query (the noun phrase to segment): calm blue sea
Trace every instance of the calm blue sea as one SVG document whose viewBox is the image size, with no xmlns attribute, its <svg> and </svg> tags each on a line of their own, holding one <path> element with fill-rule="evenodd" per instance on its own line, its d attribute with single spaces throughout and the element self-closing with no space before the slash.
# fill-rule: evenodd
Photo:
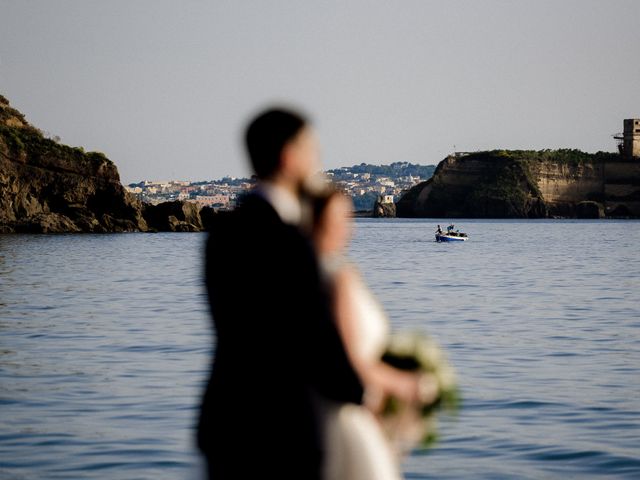
<svg viewBox="0 0 640 480">
<path fill-rule="evenodd" d="M 440 417 L 440 442 L 426 453 L 413 454 L 403 465 L 407 479 L 476 478 L 496 479 L 595 478 L 640 478 L 640 221 L 494 221 L 460 220 L 456 226 L 470 235 L 468 243 L 440 244 L 433 241 L 437 220 L 358 220 L 350 254 L 387 310 L 393 329 L 424 329 L 441 343 L 458 373 L 464 401 L 457 418 Z M 197 405 L 208 370 L 212 339 L 201 277 L 202 250 L 206 234 L 61 235 L 0 235 L 0 479 L 199 479 L 201 464 L 193 443 Z M 248 462 L 258 445 L 249 435 L 246 452 Z"/>
</svg>

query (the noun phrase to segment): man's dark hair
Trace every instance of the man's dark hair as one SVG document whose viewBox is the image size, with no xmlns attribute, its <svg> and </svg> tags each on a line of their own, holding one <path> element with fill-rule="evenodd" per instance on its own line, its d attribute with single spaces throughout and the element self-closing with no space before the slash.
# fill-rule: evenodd
<svg viewBox="0 0 640 480">
<path fill-rule="evenodd" d="M 249 125 L 246 132 L 245 139 L 248 152 L 255 173 L 258 178 L 263 179 L 270 177 L 278 170 L 282 151 L 287 142 L 291 141 L 309 122 L 300 114 L 289 110 L 274 108 L 266 111 L 257 116 Z"/>
</svg>

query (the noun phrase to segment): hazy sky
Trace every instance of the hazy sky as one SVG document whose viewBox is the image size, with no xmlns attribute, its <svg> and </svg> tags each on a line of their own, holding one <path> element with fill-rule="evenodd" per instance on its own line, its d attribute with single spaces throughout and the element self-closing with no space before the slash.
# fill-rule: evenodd
<svg viewBox="0 0 640 480">
<path fill-rule="evenodd" d="M 117 164 L 124 183 L 146 179 L 208 179 L 249 174 L 241 138 L 246 121 L 256 111 L 277 101 L 301 107 L 314 119 L 322 144 L 326 168 L 363 163 L 381 164 L 402 161 L 434 165 L 452 151 L 503 148 L 534 149 L 568 147 L 591 151 L 616 149 L 611 134 L 621 131 L 623 118 L 640 117 L 640 0 L 580 0 L 304 1 L 300 0 L 226 1 L 0 0 L 0 90 L 33 124 L 71 145 L 103 152 Z"/>
</svg>

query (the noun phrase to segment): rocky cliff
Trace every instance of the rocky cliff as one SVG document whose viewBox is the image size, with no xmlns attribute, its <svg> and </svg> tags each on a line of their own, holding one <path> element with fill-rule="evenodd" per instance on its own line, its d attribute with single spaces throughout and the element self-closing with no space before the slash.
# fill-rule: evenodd
<svg viewBox="0 0 640 480">
<path fill-rule="evenodd" d="M 617 154 L 602 152 L 591 154 L 573 150 L 515 151 L 499 150 L 488 152 L 481 152 L 447 157 L 437 167 L 432 178 L 410 189 L 397 203 L 397 216 L 404 217 L 488 218 L 534 218 L 557 217 L 600 218 L 604 216 L 623 217 L 640 217 L 640 159 L 625 160 Z"/>
<path fill-rule="evenodd" d="M 20 112 L 10 106 L 8 101 L 0 95 L 0 233 L 22 232 L 37 233 L 112 232 L 153 231 L 198 231 L 207 227 L 214 213 L 211 209 L 200 210 L 197 206 L 186 202 L 172 202 L 156 206 L 144 205 L 121 185 L 118 172 L 114 163 L 99 152 L 86 152 L 81 148 L 69 147 L 44 136 L 42 132 L 28 123 Z"/>
<path fill-rule="evenodd" d="M 100 152 L 84 152 L 81 148 L 72 148 L 45 137 L 42 132 L 29 124 L 21 113 L 11 107 L 6 99 L 0 96 L 0 232 L 106 232 L 147 231 L 147 225 L 141 214 L 141 204 L 126 192 L 121 184 L 116 166 Z"/>
</svg>

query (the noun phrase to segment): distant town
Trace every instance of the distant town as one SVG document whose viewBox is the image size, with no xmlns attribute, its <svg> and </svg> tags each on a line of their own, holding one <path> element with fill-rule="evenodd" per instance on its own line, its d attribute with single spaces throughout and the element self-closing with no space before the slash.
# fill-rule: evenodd
<svg viewBox="0 0 640 480">
<path fill-rule="evenodd" d="M 415 185 L 432 177 L 436 165 L 421 165 L 404 162 L 396 162 L 389 165 L 371 165 L 363 164 L 329 170 L 324 173 L 344 193 L 352 197 L 355 211 L 372 211 L 375 201 L 381 198 L 385 201 L 397 201 L 403 193 Z M 225 177 L 217 180 L 189 182 L 176 180 L 160 181 L 144 181 L 130 184 L 125 188 L 145 202 L 153 204 L 177 200 L 192 202 L 222 210 L 234 209 L 238 198 L 250 189 L 254 183 L 254 179 Z"/>
</svg>

